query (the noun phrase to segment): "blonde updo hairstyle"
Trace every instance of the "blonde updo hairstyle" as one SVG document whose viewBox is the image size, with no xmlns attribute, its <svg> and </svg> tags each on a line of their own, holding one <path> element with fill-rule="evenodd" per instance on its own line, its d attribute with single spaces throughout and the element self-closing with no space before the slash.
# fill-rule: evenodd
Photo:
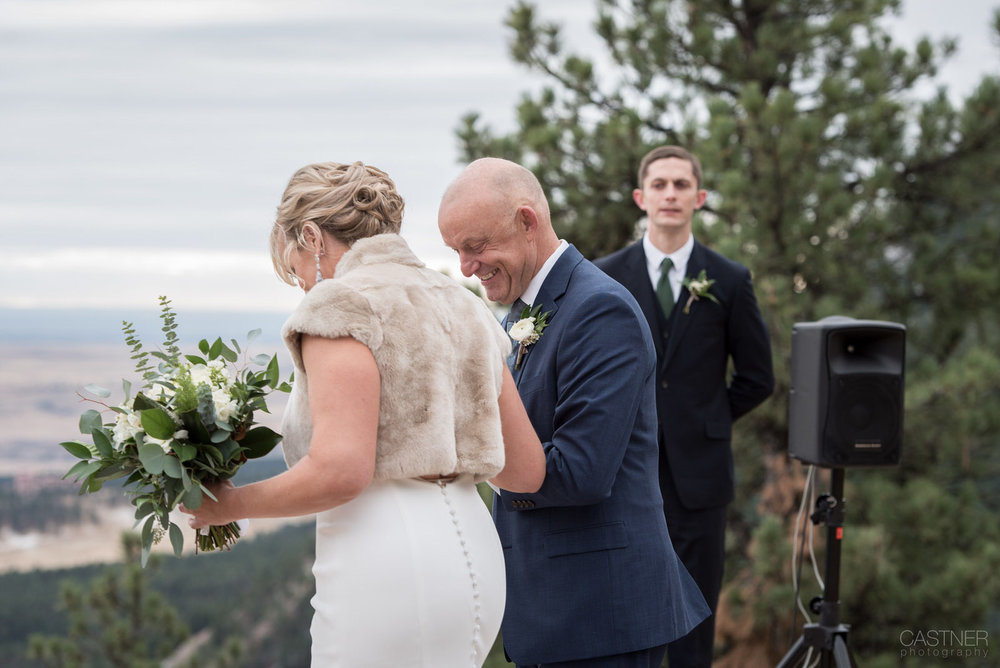
<svg viewBox="0 0 1000 668">
<path fill-rule="evenodd" d="M 319 231 L 325 232 L 349 247 L 359 239 L 386 233 L 399 233 L 402 221 L 404 202 L 391 178 L 383 170 L 358 162 L 347 164 L 327 162 L 308 165 L 295 172 L 283 194 L 270 239 L 271 258 L 276 272 L 283 281 L 295 285 L 290 266 L 290 256 L 298 248 L 310 248 L 305 231 L 310 228 L 317 237 Z"/>
</svg>

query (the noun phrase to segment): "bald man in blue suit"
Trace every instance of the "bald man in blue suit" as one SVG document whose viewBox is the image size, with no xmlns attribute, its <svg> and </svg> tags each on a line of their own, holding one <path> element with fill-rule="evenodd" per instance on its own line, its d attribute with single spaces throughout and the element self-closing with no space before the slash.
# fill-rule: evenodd
<svg viewBox="0 0 1000 668">
<path fill-rule="evenodd" d="M 494 501 L 493 513 L 507 564 L 507 604 L 502 627 L 505 651 L 519 667 L 660 668 L 667 643 L 685 634 L 708 616 L 707 604 L 671 546 L 659 490 L 655 392 L 656 352 L 646 320 L 633 297 L 554 233 L 543 189 L 529 169 L 505 160 L 487 158 L 471 163 L 445 192 L 439 212 L 439 227 L 445 243 L 458 252 L 463 274 L 480 280 L 490 300 L 515 305 L 504 324 L 514 325 L 533 309 L 535 322 L 521 323 L 514 332 L 535 330 L 539 338 L 516 345 L 510 360 L 518 390 L 546 453 L 547 468 L 544 486 L 535 494 L 516 494 L 500 489 Z"/>
</svg>

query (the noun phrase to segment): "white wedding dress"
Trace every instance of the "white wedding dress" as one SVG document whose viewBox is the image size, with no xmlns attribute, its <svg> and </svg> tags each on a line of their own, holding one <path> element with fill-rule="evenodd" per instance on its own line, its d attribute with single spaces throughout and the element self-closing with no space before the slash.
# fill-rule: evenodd
<svg viewBox="0 0 1000 668">
<path fill-rule="evenodd" d="M 479 668 L 483 663 L 499 631 L 507 589 L 503 553 L 492 519 L 474 484 L 475 477 L 488 477 L 503 469 L 504 454 L 498 402 L 509 339 L 485 304 L 452 279 L 426 267 L 397 235 L 387 234 L 357 240 L 338 262 L 335 277 L 311 289 L 283 327 L 282 334 L 296 365 L 296 380 L 282 420 L 283 450 L 290 468 L 308 453 L 313 437 L 306 370 L 302 366 L 300 344 L 302 333 L 330 338 L 353 337 L 370 349 L 380 372 L 380 404 L 374 480 L 358 497 L 317 514 L 312 633 L 312 665 L 316 668 Z M 418 476 L 454 472 L 462 474 L 448 484 L 420 480 Z"/>
<path fill-rule="evenodd" d="M 317 515 L 314 614 L 312 625 L 312 667 L 375 668 L 455 668 L 481 666 L 498 633 L 505 603 L 505 575 L 502 549 L 491 518 L 469 475 L 447 484 L 412 479 L 376 481 L 355 500 Z"/>
</svg>

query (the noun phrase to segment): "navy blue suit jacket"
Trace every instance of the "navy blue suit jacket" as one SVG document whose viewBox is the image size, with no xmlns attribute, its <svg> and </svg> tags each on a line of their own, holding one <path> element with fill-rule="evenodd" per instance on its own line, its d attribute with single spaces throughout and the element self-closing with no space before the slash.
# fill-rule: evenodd
<svg viewBox="0 0 1000 668">
<path fill-rule="evenodd" d="M 691 294 L 683 287 L 671 318 L 665 320 L 650 281 L 644 249 L 641 241 L 595 261 L 596 265 L 634 294 L 651 330 L 658 354 L 657 399 L 664 452 L 678 497 L 687 508 L 694 510 L 727 505 L 734 497 L 734 465 L 731 444 L 732 422 L 761 403 L 773 392 L 774 380 L 769 334 L 756 302 L 749 269 L 695 241 L 685 274 L 693 279 L 704 269 L 708 278 L 716 280 L 710 290 L 719 303 L 703 298 L 692 303 L 688 314 L 682 312 Z M 731 359 L 733 366 L 732 380 L 727 384 L 727 365 Z"/>
<path fill-rule="evenodd" d="M 514 374 L 524 405 L 546 452 L 547 472 L 543 487 L 535 494 L 500 493 L 492 509 L 507 563 L 507 600 L 502 632 L 507 655 L 519 664 L 547 663 L 618 654 L 659 646 L 687 633 L 710 612 L 700 592 L 673 550 L 666 527 L 658 481 L 657 426 L 654 385 L 656 356 L 649 329 L 634 297 L 569 246 L 546 278 L 534 303 L 549 314 L 549 326 L 530 348 Z"/>
</svg>

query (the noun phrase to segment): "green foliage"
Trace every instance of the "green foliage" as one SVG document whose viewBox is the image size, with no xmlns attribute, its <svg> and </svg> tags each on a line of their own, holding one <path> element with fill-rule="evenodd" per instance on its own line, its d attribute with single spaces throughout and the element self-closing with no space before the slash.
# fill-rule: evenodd
<svg viewBox="0 0 1000 668">
<path fill-rule="evenodd" d="M 134 563 L 140 548 L 132 534 L 124 534 L 122 544 L 131 566 L 118 573 L 108 572 L 93 580 L 87 590 L 72 582 L 65 582 L 60 589 L 59 604 L 69 617 L 69 629 L 66 637 L 35 634 L 29 638 L 27 657 L 46 666 L 71 668 L 97 665 L 136 668 L 158 666 L 189 633 L 174 609 L 165 603 L 162 596 L 148 589 L 142 569 Z"/>
<path fill-rule="evenodd" d="M 989 75 L 958 105 L 943 86 L 925 95 L 941 64 L 958 47 L 956 39 L 921 40 L 910 50 L 896 45 L 884 26 L 885 16 L 899 11 L 900 0 L 787 0 L 688 2 L 680 0 L 598 0 L 594 28 L 605 49 L 605 59 L 568 53 L 557 25 L 541 20 L 535 6 L 521 1 L 507 14 L 512 59 L 545 79 L 542 88 L 520 100 L 515 131 L 497 136 L 475 112 L 465 116 L 457 130 L 464 162 L 489 154 L 519 161 L 533 170 L 550 196 L 556 231 L 590 257 L 608 254 L 637 237 L 640 213 L 630 198 L 640 157 L 659 144 L 681 144 L 700 156 L 710 197 L 695 222 L 698 239 L 751 267 L 761 307 L 771 333 L 777 383 L 775 397 L 737 423 L 734 434 L 739 485 L 731 511 L 728 591 L 740 611 L 752 610 L 754 628 L 766 629 L 771 659 L 780 658 L 788 637 L 773 631 L 792 616 L 786 571 L 771 566 L 792 548 L 774 531 L 773 518 L 789 523 L 789 502 L 777 509 L 766 500 L 800 473 L 765 469 L 761 453 L 780 456 L 786 449 L 791 326 L 835 314 L 905 323 L 907 330 L 906 401 L 903 466 L 847 476 L 853 490 L 844 554 L 844 618 L 854 623 L 856 649 L 883 662 L 887 637 L 925 622 L 996 624 L 996 589 L 981 582 L 994 568 L 999 542 L 994 518 L 1000 507 L 1000 265 L 995 258 L 1000 242 L 995 174 L 1000 173 L 1000 79 Z M 924 543 L 903 535 L 917 524 Z M 991 32 L 1000 37 L 1000 12 L 996 12 Z M 759 647 L 761 636 L 747 636 L 744 645 Z"/>
<path fill-rule="evenodd" d="M 149 361 L 149 354 L 143 350 L 143 344 L 136 334 L 133 323 L 126 321 L 122 321 L 122 329 L 126 343 L 130 348 L 131 356 L 129 358 L 135 361 L 135 371 L 141 378 L 146 379 L 153 369 Z M 101 396 L 109 396 L 110 392 L 99 387 L 95 393 Z"/>
<path fill-rule="evenodd" d="M 159 356 L 168 364 L 173 367 L 177 367 L 180 359 L 180 350 L 178 344 L 179 339 L 176 333 L 176 315 L 170 305 L 171 301 L 166 296 L 160 296 L 159 301 L 161 309 L 162 330 L 164 334 L 164 340 L 162 354 L 152 353 Z"/>
<path fill-rule="evenodd" d="M 169 513 L 183 503 L 190 508 L 199 508 L 205 494 L 211 497 L 207 484 L 230 479 L 247 460 L 265 456 L 281 441 L 281 436 L 266 426 L 255 426 L 254 411 L 267 411 L 266 396 L 272 391 L 290 391 L 290 385 L 280 380 L 276 356 L 259 355 L 243 361 L 243 366 L 232 371 L 227 367 L 239 361 L 242 351 L 235 339 L 230 348 L 218 338 L 211 344 L 203 338 L 197 346 L 201 355 L 182 355 L 178 343 L 176 318 L 166 297 L 160 297 L 164 349 L 146 355 L 130 322 L 122 326 L 143 382 L 134 398 L 130 398 L 131 384 L 124 380 L 125 401 L 115 407 L 97 401 L 114 415 L 114 421 L 102 425 L 101 413 L 90 408 L 81 417 L 79 430 L 93 442 L 70 441 L 60 444 L 79 461 L 65 474 L 81 483 L 80 494 L 97 492 L 109 480 L 124 477 L 141 529 L 142 545 L 141 560 L 144 565 L 154 544 L 167 534 L 178 556 L 184 541 L 179 526 L 170 521 Z M 227 548 L 241 533 L 236 522 L 197 534 L 197 548 L 203 551 Z M 88 386 L 93 393 L 104 399 L 111 394 L 102 388 Z M 260 329 L 248 332 L 247 345 L 259 336 Z M 162 360 L 155 370 L 149 365 L 149 355 Z M 257 371 L 250 369 L 250 363 L 265 367 Z"/>
<path fill-rule="evenodd" d="M 952 489 L 929 476 L 909 477 L 902 485 L 882 475 L 876 476 L 865 472 L 856 485 L 851 510 L 861 528 L 853 532 L 849 526 L 845 544 L 845 560 L 851 567 L 844 570 L 842 596 L 848 602 L 855 637 L 860 647 L 884 647 L 885 629 L 893 629 L 896 634 L 905 629 L 989 629 L 986 614 L 1000 597 L 1000 581 L 982 575 L 995 572 L 1000 564 L 1000 532 L 995 519 L 997 511 L 986 507 L 973 481 L 963 481 Z"/>
<path fill-rule="evenodd" d="M 275 532 L 240 541 L 232 551 L 184 558 L 154 557 L 145 570 L 136 565 L 139 544 L 132 538 L 130 552 L 121 564 L 50 571 L 0 574 L 0 651 L 5 668 L 26 668 L 44 665 L 72 666 L 71 651 L 83 656 L 83 666 L 158 665 L 169 655 L 176 666 L 263 668 L 308 666 L 310 650 L 309 623 L 313 611 L 308 601 L 313 592 L 311 572 L 314 530 L 310 523 L 290 525 Z M 33 660 L 28 658 L 29 643 L 35 647 Z M 121 651 L 121 643 L 130 643 L 131 652 Z M 81 640 L 78 633 L 89 628 L 89 636 Z M 183 633 L 168 634 L 167 629 L 180 629 Z M 72 601 L 72 612 L 65 602 Z"/>
</svg>

